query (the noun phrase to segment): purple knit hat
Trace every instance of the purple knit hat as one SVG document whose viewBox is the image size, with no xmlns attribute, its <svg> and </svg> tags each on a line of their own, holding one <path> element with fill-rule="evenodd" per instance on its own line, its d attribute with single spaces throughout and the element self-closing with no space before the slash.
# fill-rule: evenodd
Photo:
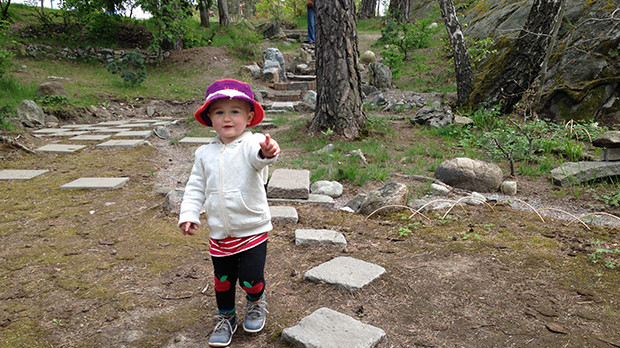
<svg viewBox="0 0 620 348">
<path fill-rule="evenodd" d="M 254 94 L 249 84 L 233 79 L 223 79 L 214 82 L 206 89 L 206 102 L 195 112 L 194 116 L 198 122 L 208 127 L 212 126 L 211 121 L 207 115 L 207 109 L 212 102 L 222 99 L 240 99 L 249 102 L 254 112 L 254 116 L 248 127 L 254 126 L 260 123 L 264 117 L 264 111 L 260 103 L 254 100 Z"/>
</svg>

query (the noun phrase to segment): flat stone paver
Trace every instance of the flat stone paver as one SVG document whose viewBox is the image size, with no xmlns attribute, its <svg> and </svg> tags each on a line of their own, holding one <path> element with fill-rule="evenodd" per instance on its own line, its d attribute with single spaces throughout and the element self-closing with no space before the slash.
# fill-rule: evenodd
<svg viewBox="0 0 620 348">
<path fill-rule="evenodd" d="M 117 121 L 109 121 L 97 123 L 96 125 L 107 126 L 112 126 L 126 124 L 130 122 L 131 121 L 125 120 L 121 120 Z"/>
<path fill-rule="evenodd" d="M 279 110 L 290 111 L 294 111 L 295 104 L 292 102 L 273 102 L 271 105 L 270 110 Z"/>
<path fill-rule="evenodd" d="M 281 221 L 297 223 L 298 221 L 298 215 L 297 211 L 294 207 L 288 206 L 270 206 L 270 212 L 272 221 Z"/>
<path fill-rule="evenodd" d="M 281 334 L 282 340 L 289 343 L 297 346 L 317 348 L 370 348 L 374 347 L 386 337 L 386 333 L 381 329 L 368 324 L 363 323 L 351 317 L 325 307 L 318 309 L 310 315 L 304 318 L 295 326 L 284 329 Z"/>
<path fill-rule="evenodd" d="M 62 189 L 116 189 L 121 187 L 126 184 L 130 179 L 126 177 L 115 178 L 99 177 L 84 177 L 75 180 L 60 187 Z"/>
<path fill-rule="evenodd" d="M 128 140 L 110 140 L 106 142 L 96 145 L 95 148 L 100 148 L 98 149 L 107 148 L 130 148 L 147 143 L 143 140 L 135 139 L 130 139 Z"/>
<path fill-rule="evenodd" d="M 604 179 L 610 177 L 620 176 L 620 161 L 607 162 L 583 161 L 581 162 L 568 162 L 563 164 L 559 167 L 551 170 L 552 179 L 562 186 L 568 186 L 575 185 L 594 180 Z"/>
<path fill-rule="evenodd" d="M 382 275 L 386 271 L 383 267 L 370 263 L 350 257 L 338 257 L 331 260 L 309 270 L 304 275 L 304 279 L 318 283 L 326 283 L 335 285 L 350 291 L 355 291 L 361 289 L 375 279 Z"/>
<path fill-rule="evenodd" d="M 144 131 L 126 131 L 115 134 L 114 137 L 121 137 L 138 138 L 145 139 L 152 135 L 152 131 L 151 130 L 148 130 Z"/>
<path fill-rule="evenodd" d="M 143 128 L 152 127 L 151 123 L 128 123 L 126 124 L 120 125 L 117 127 L 128 128 Z"/>
<path fill-rule="evenodd" d="M 43 146 L 36 149 L 34 150 L 38 151 L 50 153 L 56 153 L 61 154 L 72 153 L 82 149 L 86 147 L 86 145 L 78 145 L 56 144 L 49 144 Z"/>
<path fill-rule="evenodd" d="M 70 137 L 86 134 L 90 133 L 88 131 L 78 130 L 68 130 L 70 131 L 64 130 L 66 131 L 51 134 L 51 136 L 58 137 Z"/>
<path fill-rule="evenodd" d="M 111 135 L 101 135 L 83 134 L 85 135 L 80 135 L 67 139 L 69 140 L 88 141 L 100 141 L 105 140 L 111 137 Z"/>
<path fill-rule="evenodd" d="M 93 132 L 102 133 L 115 133 L 115 134 L 128 131 L 132 131 L 131 130 L 130 128 L 100 128 L 98 129 L 93 131 Z"/>
<path fill-rule="evenodd" d="M 282 169 L 276 169 L 273 173 L 268 183 L 267 194 L 268 199 L 269 198 L 300 199 L 308 199 L 309 195 L 310 177 L 310 170 L 304 170 Z"/>
<path fill-rule="evenodd" d="M 59 128 L 41 128 L 43 129 L 39 129 L 32 132 L 34 134 L 51 134 L 63 132 L 67 131 L 67 129 Z"/>
<path fill-rule="evenodd" d="M 307 199 L 300 199 L 272 198 L 268 198 L 268 203 L 289 204 L 312 204 L 321 206 L 330 209 L 334 208 L 335 204 L 335 200 L 330 196 L 314 194 L 310 193 Z"/>
<path fill-rule="evenodd" d="M 332 230 L 322 229 L 297 229 L 295 232 L 295 241 L 296 245 L 300 246 L 305 245 L 315 246 L 326 245 L 339 246 L 343 247 L 347 245 L 346 239 L 343 234 Z"/>
<path fill-rule="evenodd" d="M 43 174 L 50 171 L 48 170 L 31 170 L 9 169 L 0 170 L 0 180 L 27 180 Z"/>
<path fill-rule="evenodd" d="M 178 143 L 187 144 L 205 144 L 210 143 L 215 139 L 211 137 L 186 137 L 178 141 Z"/>
</svg>

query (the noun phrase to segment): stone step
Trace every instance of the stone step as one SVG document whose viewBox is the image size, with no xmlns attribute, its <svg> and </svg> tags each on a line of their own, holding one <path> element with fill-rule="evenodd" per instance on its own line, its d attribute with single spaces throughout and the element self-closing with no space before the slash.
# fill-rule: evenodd
<svg viewBox="0 0 620 348">
<path fill-rule="evenodd" d="M 108 177 L 83 177 L 61 186 L 60 189 L 116 189 L 121 187 L 125 185 L 129 180 L 129 178 L 125 177 L 112 178 Z"/>
<path fill-rule="evenodd" d="M 45 173 L 49 172 L 49 170 L 38 170 L 8 169 L 0 170 L 0 180 L 28 180 Z"/>
<path fill-rule="evenodd" d="M 308 199 L 309 195 L 310 179 L 310 170 L 281 169 L 276 169 L 269 180 L 267 188 L 267 198 L 284 199 Z"/>
<path fill-rule="evenodd" d="M 281 334 L 282 340 L 291 344 L 304 347 L 374 347 L 380 342 L 385 339 L 386 335 L 382 329 L 361 322 L 351 317 L 325 307 L 318 309 L 310 315 L 302 319 L 298 325 L 284 329 Z"/>
<path fill-rule="evenodd" d="M 295 232 L 295 241 L 296 245 L 300 246 L 304 245 L 315 246 L 333 246 L 346 247 L 347 243 L 345 238 L 343 234 L 336 231 L 324 229 L 316 230 L 318 229 L 297 229 Z"/>
<path fill-rule="evenodd" d="M 301 91 L 297 90 L 277 90 L 275 91 L 274 91 L 271 97 L 273 100 L 282 102 L 291 101 L 289 102 L 297 101 L 301 100 L 302 96 L 301 95 Z"/>
<path fill-rule="evenodd" d="M 274 83 L 273 88 L 277 91 L 283 91 L 288 90 L 293 91 L 299 91 L 316 90 L 316 81 L 298 81 L 282 82 Z"/>
<path fill-rule="evenodd" d="M 331 260 L 309 270 L 304 275 L 304 279 L 312 282 L 332 284 L 351 292 L 359 290 L 383 274 L 385 270 L 383 267 L 357 259 L 350 257 L 338 257 Z"/>
</svg>

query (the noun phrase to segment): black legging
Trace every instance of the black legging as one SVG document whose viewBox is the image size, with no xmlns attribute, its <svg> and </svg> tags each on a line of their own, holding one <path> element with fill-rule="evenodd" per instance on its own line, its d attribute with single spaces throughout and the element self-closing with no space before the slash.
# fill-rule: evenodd
<svg viewBox="0 0 620 348">
<path fill-rule="evenodd" d="M 235 308 L 236 285 L 237 279 L 240 285 L 247 293 L 246 298 L 253 301 L 260 299 L 264 292 L 265 285 L 264 276 L 264 271 L 267 249 L 267 241 L 266 241 L 248 250 L 231 256 L 221 257 L 212 257 L 212 261 L 214 266 L 215 280 L 215 292 L 218 310 L 223 311 L 229 311 Z"/>
</svg>

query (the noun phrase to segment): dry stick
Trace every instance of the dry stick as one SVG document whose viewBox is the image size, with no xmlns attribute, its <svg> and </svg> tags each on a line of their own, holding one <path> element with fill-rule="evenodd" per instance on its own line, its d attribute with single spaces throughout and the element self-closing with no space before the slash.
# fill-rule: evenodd
<svg viewBox="0 0 620 348">
<path fill-rule="evenodd" d="M 462 211 L 466 211 L 464 207 L 457 201 L 445 199 L 435 199 L 437 200 L 433 200 L 425 204 L 421 207 L 408 218 L 414 217 L 413 216 L 418 213 L 427 206 L 435 202 L 442 202 L 455 203 L 451 206 L 450 210 L 451 209 L 457 204 L 464 210 Z"/>
<path fill-rule="evenodd" d="M 564 213 L 568 215 L 572 218 L 575 219 L 579 219 L 574 215 L 563 210 L 555 208 L 541 208 L 536 211 L 551 210 L 556 211 Z M 591 229 L 585 224 L 586 223 L 580 220 L 579 221 L 589 230 Z M 567 226 L 569 225 L 564 225 Z"/>
<path fill-rule="evenodd" d="M 0 136 L 0 140 L 2 140 L 2 142 L 5 142 L 12 146 L 23 150 L 29 153 L 33 154 L 37 154 L 36 152 L 30 149 L 24 145 L 18 142 L 17 140 L 7 136 Z"/>
<path fill-rule="evenodd" d="M 620 348 L 620 344 L 615 343 L 604 339 L 599 337 L 598 338 L 599 340 L 603 342 L 607 343 L 615 347 L 619 347 Z"/>
<path fill-rule="evenodd" d="M 481 200 L 483 199 L 477 199 L 479 198 L 468 196 L 470 197 L 463 197 L 456 201 L 456 204 L 449 208 L 442 218 L 442 219 L 445 218 L 455 205 L 458 204 L 462 207 L 462 205 L 460 205 L 460 201 L 464 200 L 465 199 L 473 199 L 481 202 L 485 204 L 494 212 L 494 208 L 485 201 Z M 463 209 L 465 210 L 464 207 Z"/>
<path fill-rule="evenodd" d="M 511 200 L 519 201 L 520 202 L 525 205 L 531 209 L 536 213 L 543 223 L 545 222 L 545 221 L 542 216 L 538 213 L 536 209 L 534 209 L 531 205 L 527 203 L 522 200 L 515 198 L 511 198 L 513 199 L 507 199 L 501 200 L 494 204 L 493 206 L 495 206 L 504 201 L 508 202 Z"/>
<path fill-rule="evenodd" d="M 384 206 L 377 209 L 370 213 L 365 219 L 366 220 L 368 219 L 377 212 L 383 209 L 388 208 L 403 208 L 410 211 L 414 211 L 413 210 L 411 207 L 400 205 L 387 205 L 389 206 Z M 420 214 L 428 220 L 430 221 L 430 218 L 429 218 L 424 215 L 420 213 Z M 415 213 L 410 216 L 411 217 L 417 213 L 418 212 L 413 212 Z"/>
<path fill-rule="evenodd" d="M 581 216 L 569 222 L 566 226 L 568 226 L 577 220 L 581 221 L 583 223 L 581 220 L 582 218 L 593 215 L 603 215 L 612 217 L 616 219 L 620 220 L 620 217 L 616 216 L 615 215 L 603 212 L 596 212 L 592 213 L 589 213 Z"/>
</svg>

